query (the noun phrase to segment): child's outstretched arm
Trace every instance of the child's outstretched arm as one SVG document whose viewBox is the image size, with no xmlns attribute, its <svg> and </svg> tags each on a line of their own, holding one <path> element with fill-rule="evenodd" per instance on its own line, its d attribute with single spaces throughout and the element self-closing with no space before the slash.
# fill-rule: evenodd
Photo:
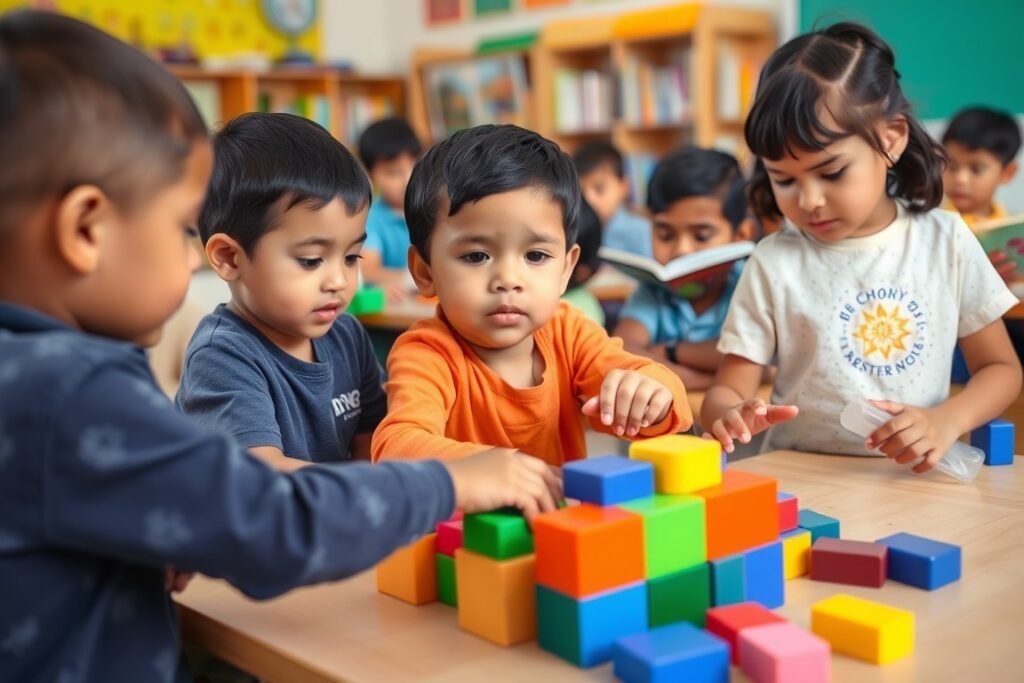
<svg viewBox="0 0 1024 683">
<path fill-rule="evenodd" d="M 706 432 L 719 441 L 727 452 L 732 452 L 735 447 L 734 442 L 748 443 L 753 435 L 765 430 L 773 425 L 793 419 L 798 413 L 797 406 L 786 406 L 770 405 L 755 396 L 765 371 L 765 367 L 741 356 L 726 355 L 716 375 L 714 383 L 707 393 L 701 411 L 701 422 Z"/>
</svg>

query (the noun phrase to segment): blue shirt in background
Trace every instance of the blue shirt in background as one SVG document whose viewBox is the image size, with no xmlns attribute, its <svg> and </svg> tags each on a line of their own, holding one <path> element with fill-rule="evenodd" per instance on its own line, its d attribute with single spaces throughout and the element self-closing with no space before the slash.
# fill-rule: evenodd
<svg viewBox="0 0 1024 683">
<path fill-rule="evenodd" d="M 397 212 L 379 196 L 374 199 L 368 213 L 366 227 L 367 239 L 364 245 L 365 250 L 375 251 L 381 254 L 382 265 L 387 268 L 406 268 L 408 263 L 408 249 L 411 244 L 407 225 L 403 216 Z"/>
<path fill-rule="evenodd" d="M 652 248 L 652 233 L 649 221 L 628 211 L 621 206 L 604 227 L 603 232 L 602 245 L 612 248 L 648 257 L 653 257 Z"/>
</svg>

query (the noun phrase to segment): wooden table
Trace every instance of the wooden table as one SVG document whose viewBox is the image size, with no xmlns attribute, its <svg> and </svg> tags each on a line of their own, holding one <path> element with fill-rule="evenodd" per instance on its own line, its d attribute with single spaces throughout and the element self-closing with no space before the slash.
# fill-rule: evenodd
<svg viewBox="0 0 1024 683">
<path fill-rule="evenodd" d="M 1021 681 L 1018 667 L 1024 640 L 1024 467 L 984 468 L 974 485 L 964 486 L 937 473 L 917 477 L 890 463 L 877 459 L 778 452 L 738 462 L 732 467 L 778 477 L 781 489 L 798 496 L 801 505 L 841 519 L 843 537 L 870 540 L 902 530 L 963 545 L 963 579 L 932 593 L 889 581 L 881 590 L 821 583 L 802 578 L 786 582 L 786 603 L 779 613 L 807 628 L 811 603 L 839 592 L 852 593 L 916 612 L 916 650 L 910 657 L 881 668 L 839 655 L 832 656 L 834 682 L 903 681 Z M 372 681 L 496 682 L 501 681 L 610 681 L 610 664 L 582 671 L 529 643 L 505 649 L 459 630 L 454 609 L 438 604 L 416 608 L 376 593 L 372 571 L 344 582 L 300 590 L 265 604 L 250 602 L 224 583 L 198 577 L 179 599 L 185 639 L 271 682 Z M 733 681 L 748 680 L 734 668 Z"/>
</svg>

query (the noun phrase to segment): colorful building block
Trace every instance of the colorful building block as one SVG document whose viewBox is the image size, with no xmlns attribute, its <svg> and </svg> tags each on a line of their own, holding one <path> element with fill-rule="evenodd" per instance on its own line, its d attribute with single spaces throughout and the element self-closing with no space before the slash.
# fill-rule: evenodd
<svg viewBox="0 0 1024 683">
<path fill-rule="evenodd" d="M 378 564 L 375 571 L 378 591 L 414 605 L 420 605 L 436 601 L 437 597 L 436 552 L 436 533 L 426 535 L 413 543 L 397 550 Z"/>
<path fill-rule="evenodd" d="M 437 598 L 439 602 L 453 607 L 457 607 L 457 589 L 455 561 L 454 557 L 441 553 L 435 554 L 437 582 Z"/>
<path fill-rule="evenodd" d="M 463 519 L 463 546 L 470 551 L 496 559 L 505 559 L 534 553 L 533 537 L 525 520 L 519 510 L 510 508 L 484 513 L 466 515 Z"/>
<path fill-rule="evenodd" d="M 888 547 L 887 577 L 890 579 L 928 590 L 934 590 L 960 579 L 961 573 L 961 547 L 906 533 L 898 533 L 877 540 L 876 543 L 882 544 Z"/>
<path fill-rule="evenodd" d="M 877 664 L 885 664 L 901 658 L 912 652 L 914 643 L 914 613 L 846 594 L 838 594 L 812 605 L 811 611 L 811 630 L 830 643 L 834 651 Z"/>
<path fill-rule="evenodd" d="M 809 569 L 809 553 L 811 546 L 811 532 L 805 529 L 798 528 L 779 535 L 783 546 L 784 566 L 784 579 L 789 580 L 807 574 Z"/>
<path fill-rule="evenodd" d="M 712 560 L 739 553 L 775 540 L 778 536 L 777 483 L 774 479 L 731 468 L 721 474 L 722 480 L 719 485 L 693 492 L 705 500 L 707 559 Z"/>
<path fill-rule="evenodd" d="M 620 638 L 646 631 L 648 627 L 646 586 L 642 581 L 624 587 L 579 599 L 540 585 L 536 586 L 536 596 L 539 646 L 544 649 L 582 667 L 588 667 L 608 661 L 611 657 L 613 644 Z"/>
<path fill-rule="evenodd" d="M 811 534 L 811 539 L 812 545 L 819 538 L 823 537 L 840 538 L 840 523 L 838 519 L 821 514 L 809 509 L 801 509 L 798 513 L 798 520 L 799 528 L 807 529 Z"/>
<path fill-rule="evenodd" d="M 1004 420 L 997 419 L 979 427 L 972 431 L 970 437 L 971 445 L 982 450 L 985 455 L 984 464 L 992 466 L 1007 465 L 1012 465 L 1014 460 L 1014 424 Z"/>
<path fill-rule="evenodd" d="M 779 527 L 780 533 L 792 530 L 798 528 L 798 499 L 790 494 L 781 491 L 777 493 L 777 500 L 779 511 Z"/>
<path fill-rule="evenodd" d="M 648 579 L 664 576 L 703 563 L 706 558 L 704 499 L 696 496 L 673 496 L 657 494 L 653 496 L 621 505 L 621 508 L 638 514 L 643 518 L 645 545 L 645 572 Z"/>
<path fill-rule="evenodd" d="M 386 302 L 385 291 L 381 288 L 370 286 L 363 286 L 355 292 L 346 310 L 350 315 L 357 316 L 379 313 L 384 310 Z"/>
<path fill-rule="evenodd" d="M 744 583 L 746 600 L 759 603 L 770 609 L 781 607 L 784 603 L 785 589 L 783 548 L 781 542 L 775 541 L 744 552 L 745 564 L 745 576 Z"/>
<path fill-rule="evenodd" d="M 740 632 L 738 642 L 740 669 L 754 681 L 761 683 L 826 683 L 830 681 L 831 668 L 830 647 L 828 642 L 788 622 L 746 628 Z"/>
<path fill-rule="evenodd" d="M 446 555 L 450 557 L 454 557 L 455 550 L 463 546 L 463 521 L 459 519 L 439 523 L 436 528 L 437 538 L 437 552 Z"/>
<path fill-rule="evenodd" d="M 740 554 L 726 557 L 708 563 L 710 576 L 711 606 L 719 606 L 745 602 L 745 565 L 744 556 Z"/>
<path fill-rule="evenodd" d="M 463 548 L 456 551 L 455 562 L 459 627 L 503 646 L 531 640 L 536 636 L 537 620 L 534 580 L 535 563 L 533 554 L 502 560 L 492 559 Z"/>
<path fill-rule="evenodd" d="M 536 583 L 575 598 L 581 598 L 645 579 L 644 520 L 640 515 L 614 507 L 599 507 L 584 503 L 535 517 L 533 523 L 537 562 Z"/>
<path fill-rule="evenodd" d="M 681 623 L 655 629 L 649 632 L 623 637 L 616 642 L 613 651 L 613 675 L 625 683 L 674 683 L 680 681 L 688 681 L 714 683 L 728 683 L 730 674 L 728 647 L 721 639 L 687 623 Z"/>
<path fill-rule="evenodd" d="M 648 614 L 649 626 L 653 628 L 682 621 L 686 621 L 700 627 L 704 626 L 706 612 L 710 605 L 710 584 L 709 567 L 706 562 L 679 572 L 650 580 L 647 584 Z"/>
<path fill-rule="evenodd" d="M 654 491 L 654 470 L 652 464 L 615 455 L 583 459 L 567 463 L 562 468 L 564 492 L 566 497 L 598 505 L 612 505 L 653 495 Z"/>
<path fill-rule="evenodd" d="M 872 587 L 878 588 L 884 585 L 886 577 L 888 548 L 881 544 L 824 537 L 818 539 L 810 549 L 810 576 L 812 580 Z"/>
<path fill-rule="evenodd" d="M 733 664 L 739 664 L 738 637 L 739 633 L 746 628 L 768 624 L 785 622 L 785 620 L 758 603 L 750 602 L 712 608 L 707 611 L 706 618 L 706 629 L 724 640 L 729 646 L 731 654 L 731 660 Z"/>
<path fill-rule="evenodd" d="M 721 456 L 721 446 L 718 441 L 686 435 L 668 435 L 634 442 L 629 449 L 630 458 L 649 462 L 654 465 L 656 492 L 667 494 L 684 494 L 714 486 L 720 483 L 722 475 Z"/>
</svg>

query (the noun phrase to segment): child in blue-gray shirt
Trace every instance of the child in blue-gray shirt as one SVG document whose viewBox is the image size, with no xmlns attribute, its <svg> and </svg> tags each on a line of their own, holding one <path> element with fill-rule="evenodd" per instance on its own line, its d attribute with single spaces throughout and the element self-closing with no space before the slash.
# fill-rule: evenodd
<svg viewBox="0 0 1024 683">
<path fill-rule="evenodd" d="M 223 578 L 251 597 L 268 598 L 300 585 L 342 578 L 364 569 L 450 516 L 455 507 L 477 512 L 512 503 L 528 513 L 553 509 L 559 483 L 542 461 L 505 450 L 448 462 L 316 465 L 285 474 L 250 456 L 230 437 L 177 412 L 158 389 L 141 347 L 154 344 L 164 323 L 181 302 L 198 259 L 190 240 L 213 165 L 205 125 L 182 85 L 148 57 L 84 23 L 49 12 L 13 12 L 0 19 L 0 269 L 0 682 L 147 681 L 183 683 L 190 678 L 182 664 L 175 608 L 165 583 L 168 566 Z"/>
</svg>

